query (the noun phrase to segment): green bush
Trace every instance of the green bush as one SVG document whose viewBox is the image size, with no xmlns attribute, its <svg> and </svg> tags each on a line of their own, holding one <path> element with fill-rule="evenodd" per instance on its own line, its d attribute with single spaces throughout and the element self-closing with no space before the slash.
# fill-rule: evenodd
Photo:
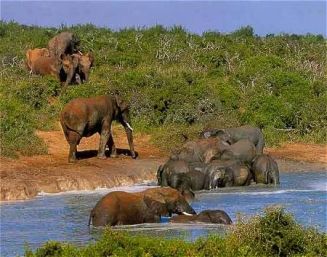
<svg viewBox="0 0 327 257">
<path fill-rule="evenodd" d="M 251 124 L 262 128 L 267 132 L 267 144 L 271 145 L 286 140 L 326 143 L 326 117 L 326 40 L 320 36 L 308 35 L 273 35 L 265 37 L 256 37 L 251 27 L 244 27 L 230 34 L 222 34 L 218 32 L 207 32 L 200 36 L 187 32 L 181 27 L 165 28 L 161 25 L 150 28 L 130 28 L 115 32 L 105 28 L 98 28 L 90 24 L 70 27 L 44 28 L 19 25 L 12 22 L 7 23 L 0 21 L 0 93 L 10 101 L 24 105 L 31 115 L 22 120 L 31 129 L 23 131 L 23 125 L 16 128 L 21 135 L 28 133 L 33 138 L 35 129 L 55 129 L 60 109 L 71 99 L 112 93 L 118 90 L 130 103 L 133 121 L 139 130 L 153 134 L 160 147 L 170 150 L 175 143 L 170 138 L 171 131 L 164 128 L 172 128 L 179 133 L 191 134 L 200 128 L 215 126 L 228 126 Z M 50 38 L 64 30 L 73 31 L 80 38 L 82 51 L 93 51 L 95 58 L 95 64 L 91 71 L 89 82 L 82 85 L 71 85 L 64 94 L 56 79 L 49 77 L 31 76 L 26 70 L 24 62 L 26 49 L 45 46 Z M 14 151 L 6 142 L 2 147 L 2 153 L 17 151 L 26 146 L 17 143 Z M 10 142 L 9 134 L 2 132 L 2 141 Z M 282 137 L 273 131 L 285 131 Z M 13 115 L 13 112 L 6 111 L 6 115 Z"/>
<path fill-rule="evenodd" d="M 96 242 L 83 247 L 77 247 L 67 244 L 56 242 L 49 242 L 35 251 L 27 250 L 25 254 L 26 257 L 37 257 L 52 256 L 56 257 L 65 256 L 75 257 L 115 256 L 140 256 L 167 257 L 174 256 L 239 257 L 251 257 L 256 256 L 261 257 L 268 257 L 278 256 L 283 257 L 294 256 L 321 257 L 326 256 L 327 250 L 327 237 L 325 233 L 321 233 L 314 229 L 301 227 L 290 214 L 279 208 L 268 208 L 263 216 L 255 216 L 248 220 L 240 220 L 225 236 L 211 235 L 206 238 L 202 238 L 198 239 L 194 242 L 189 242 L 179 239 L 167 239 L 160 237 L 152 237 L 140 235 L 131 235 L 127 233 L 106 229 L 101 238 Z"/>
</svg>

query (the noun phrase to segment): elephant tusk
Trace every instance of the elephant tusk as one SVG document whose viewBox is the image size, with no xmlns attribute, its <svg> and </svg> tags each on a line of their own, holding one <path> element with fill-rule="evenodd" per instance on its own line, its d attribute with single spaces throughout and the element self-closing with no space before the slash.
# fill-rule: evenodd
<svg viewBox="0 0 327 257">
<path fill-rule="evenodd" d="M 125 123 L 130 130 L 133 131 L 133 129 L 129 123 L 125 121 Z"/>
<path fill-rule="evenodd" d="M 193 216 L 193 215 L 186 212 L 182 212 L 183 215 L 189 216 Z"/>
</svg>

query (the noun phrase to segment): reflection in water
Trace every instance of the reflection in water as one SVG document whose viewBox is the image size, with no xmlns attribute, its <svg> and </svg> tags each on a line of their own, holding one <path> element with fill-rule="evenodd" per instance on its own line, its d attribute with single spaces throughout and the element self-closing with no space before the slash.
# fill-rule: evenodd
<svg viewBox="0 0 327 257">
<path fill-rule="evenodd" d="M 68 241 L 78 245 L 82 245 L 101 236 L 102 229 L 90 228 L 87 225 L 90 211 L 98 200 L 110 190 L 105 189 L 89 192 L 80 192 L 53 194 L 52 195 L 44 194 L 31 201 L 1 204 L 1 235 L 0 256 L 15 256 L 23 253 L 25 241 L 33 250 L 48 240 Z M 281 174 L 281 183 L 280 187 L 266 186 L 253 186 L 238 188 L 228 188 L 212 191 L 201 192 L 197 193 L 197 200 L 192 203 L 193 208 L 198 212 L 205 209 L 221 209 L 226 211 L 231 217 L 234 222 L 238 213 L 248 215 L 261 214 L 265 206 L 280 205 L 292 212 L 298 221 L 305 225 L 315 226 L 322 231 L 327 231 L 326 220 L 326 208 L 327 202 L 326 195 L 327 175 L 323 172 L 316 173 L 303 173 Z M 129 231 L 134 234 L 143 234 L 168 237 L 166 238 L 181 237 L 190 240 L 212 233 L 225 233 L 227 226 L 203 225 L 194 225 L 168 224 L 168 218 L 163 218 L 162 224 L 146 224 L 130 226 L 121 226 L 114 229 Z M 138 191 L 145 190 L 144 186 L 136 186 L 138 187 L 119 188 L 119 190 L 132 191 Z"/>
</svg>

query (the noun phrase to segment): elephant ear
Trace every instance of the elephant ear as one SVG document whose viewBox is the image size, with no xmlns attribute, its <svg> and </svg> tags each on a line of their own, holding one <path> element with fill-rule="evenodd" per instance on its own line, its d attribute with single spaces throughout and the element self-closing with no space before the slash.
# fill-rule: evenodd
<svg viewBox="0 0 327 257">
<path fill-rule="evenodd" d="M 121 112 L 123 112 L 129 108 L 128 104 L 117 94 L 115 94 L 115 98 L 117 105 Z"/>
<path fill-rule="evenodd" d="M 168 212 L 165 201 L 163 199 L 159 199 L 159 201 L 155 200 L 154 199 L 150 197 L 145 195 L 143 199 L 143 200 L 150 211 L 156 214 L 161 216 L 162 215 L 167 215 L 168 213 Z"/>
</svg>

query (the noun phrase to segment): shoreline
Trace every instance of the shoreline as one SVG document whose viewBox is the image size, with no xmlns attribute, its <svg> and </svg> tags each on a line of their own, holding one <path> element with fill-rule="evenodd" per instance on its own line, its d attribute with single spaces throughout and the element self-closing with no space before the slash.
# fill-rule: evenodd
<svg viewBox="0 0 327 257">
<path fill-rule="evenodd" d="M 72 191 L 94 190 L 98 188 L 103 188 L 108 189 L 123 186 L 130 186 L 148 181 L 155 181 L 157 169 L 161 164 L 165 162 L 168 156 L 150 143 L 150 135 L 135 134 L 134 138 L 135 144 L 135 148 L 138 152 L 140 158 L 133 160 L 130 156 L 126 156 L 122 154 L 117 158 L 109 158 L 102 160 L 96 158 L 96 151 L 91 149 L 97 149 L 99 137 L 96 135 L 86 140 L 82 140 L 79 149 L 81 159 L 72 165 L 67 163 L 68 144 L 65 141 L 62 131 L 38 131 L 37 135 L 44 140 L 48 147 L 48 154 L 37 156 L 22 156 L 18 159 L 0 158 L 0 169 L 1 187 L 0 202 L 16 201 L 34 199 L 40 192 L 49 193 L 58 193 Z M 326 146 L 310 145 L 289 144 L 278 148 L 266 148 L 264 152 L 271 155 L 277 162 L 281 173 L 288 172 L 306 172 L 327 171 L 327 165 Z M 128 149 L 128 146 L 125 134 L 122 128 L 115 126 L 114 135 L 116 144 L 119 149 Z"/>
</svg>

